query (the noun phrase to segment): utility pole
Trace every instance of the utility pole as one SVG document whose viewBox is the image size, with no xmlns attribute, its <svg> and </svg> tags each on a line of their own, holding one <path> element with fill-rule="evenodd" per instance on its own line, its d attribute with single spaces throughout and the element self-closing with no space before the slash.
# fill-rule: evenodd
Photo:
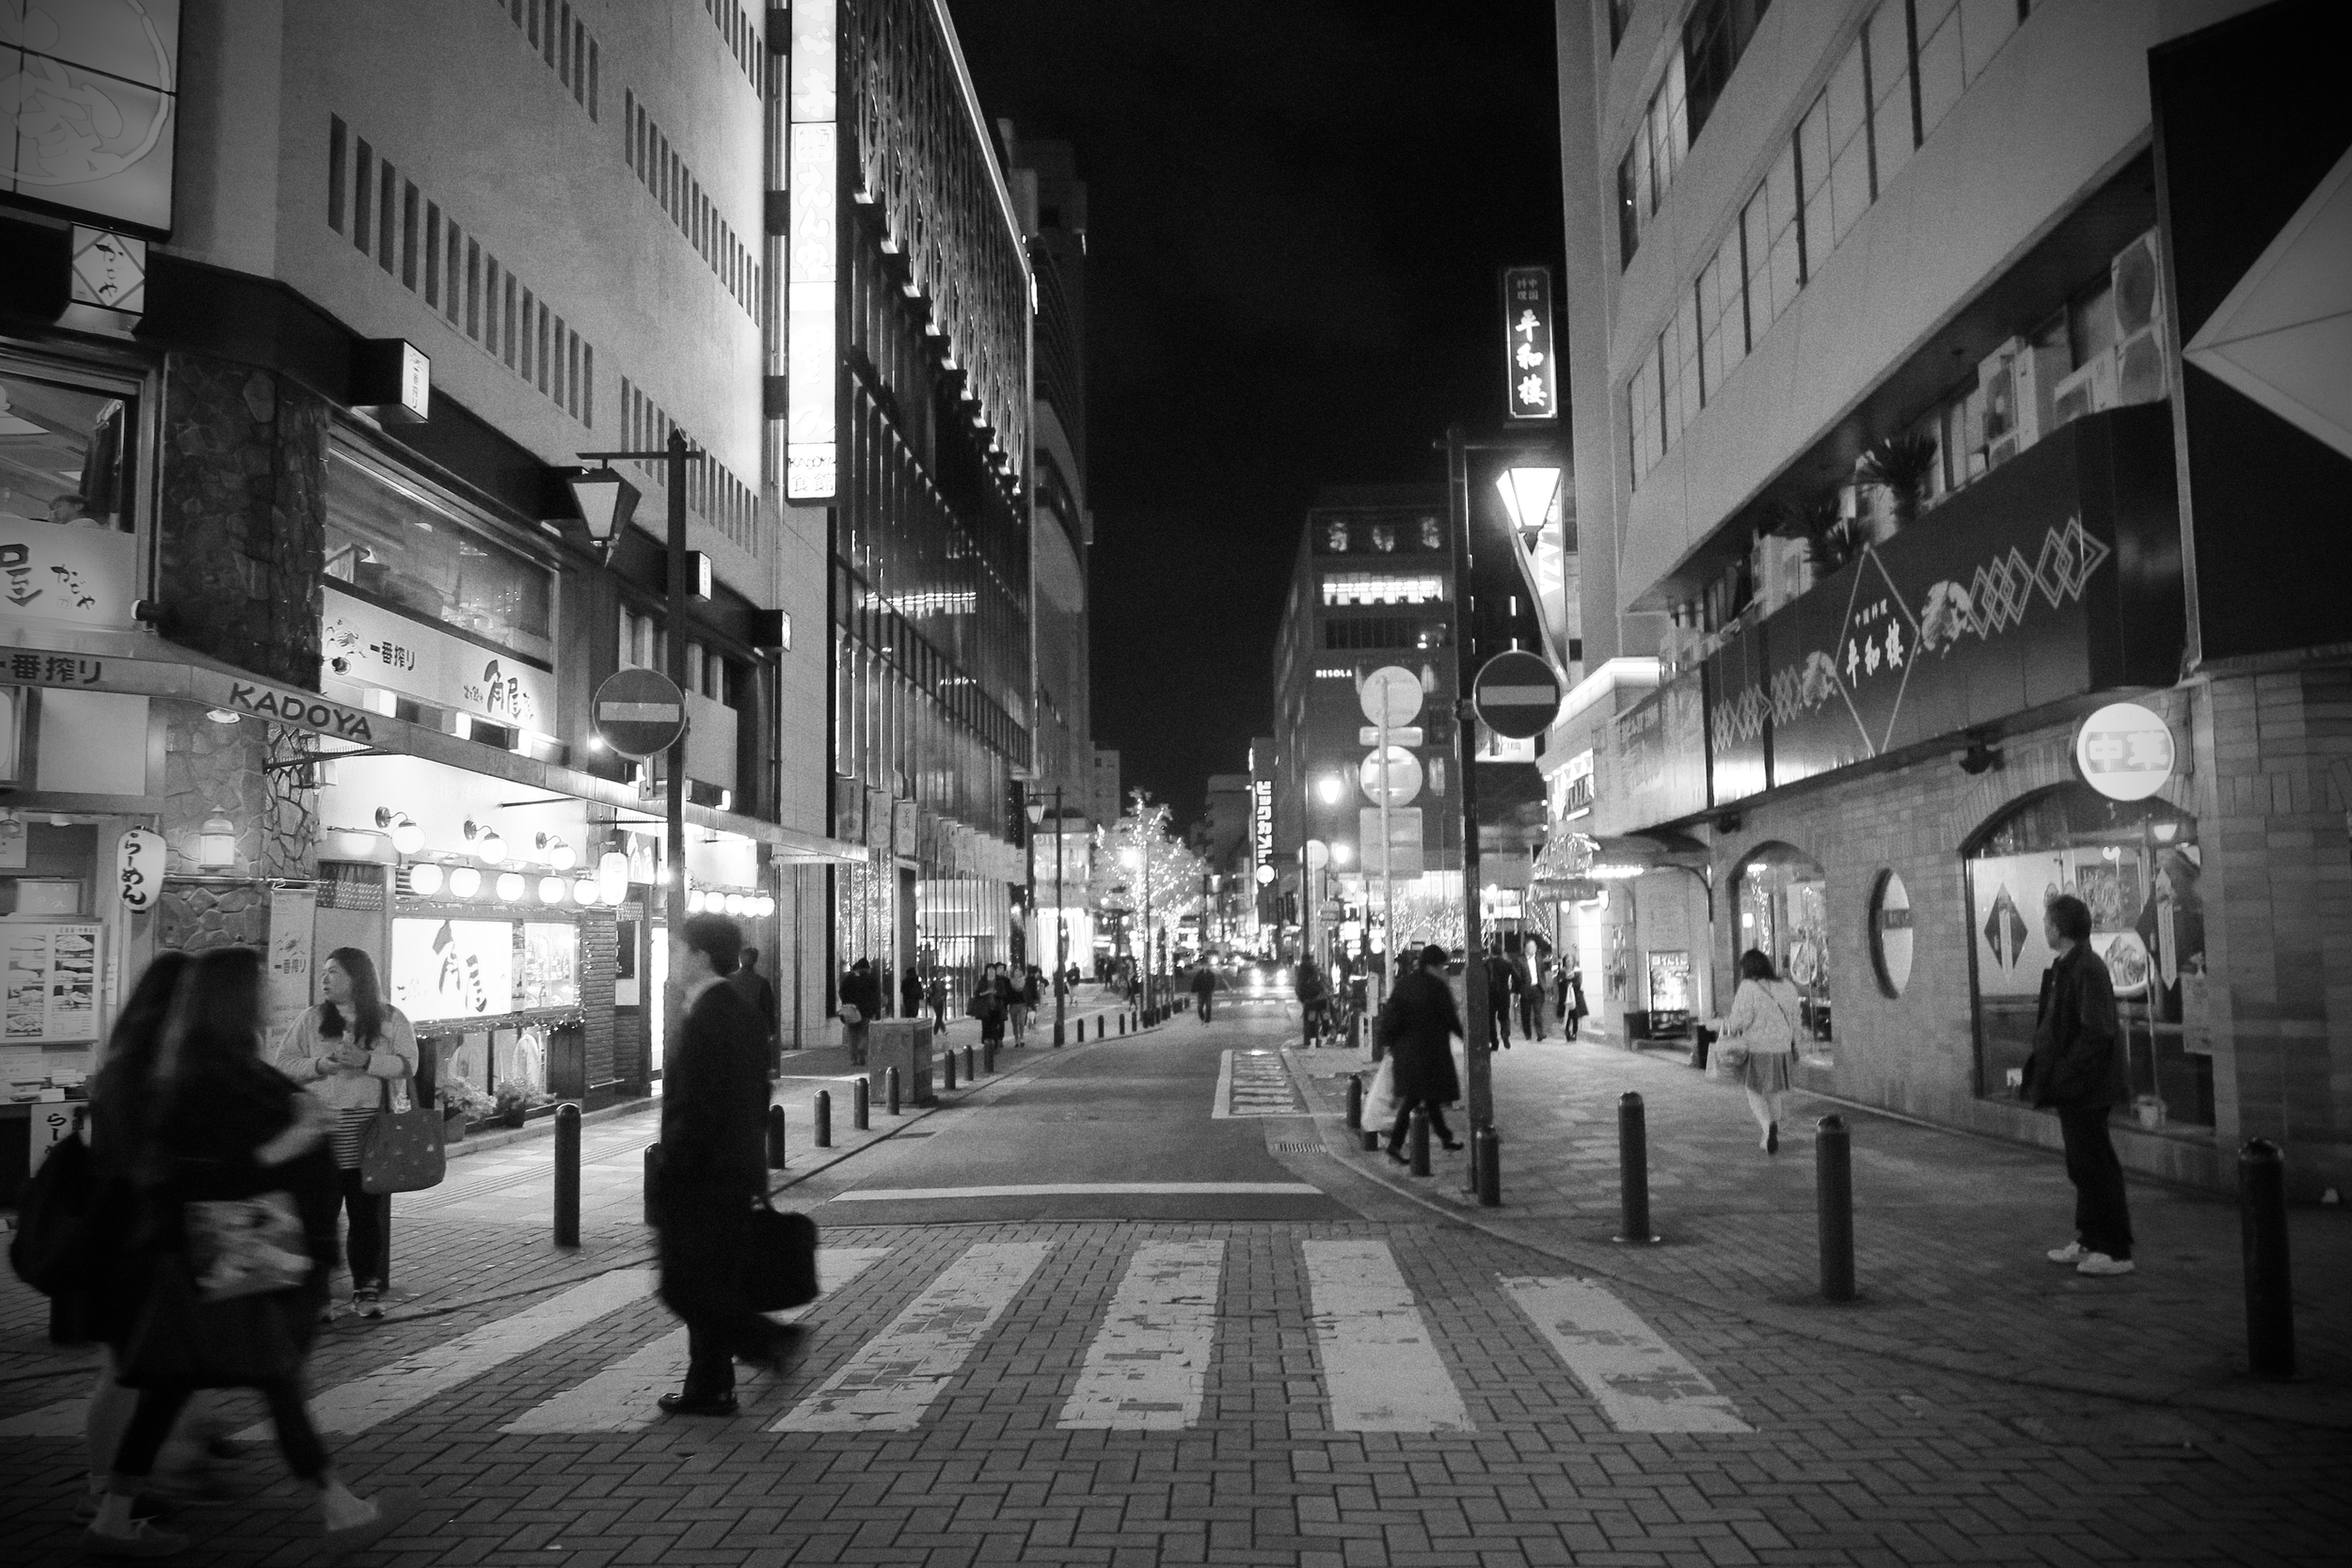
<svg viewBox="0 0 2352 1568">
<path fill-rule="evenodd" d="M 1455 713 L 1462 823 L 1462 890 L 1465 942 L 1465 1037 L 1466 1096 L 1472 1132 L 1493 1127 L 1493 1107 L 1488 1043 L 1489 1022 L 1486 973 L 1484 958 L 1480 902 L 1480 851 L 1475 766 L 1477 721 L 1470 691 L 1469 596 L 1470 590 L 1470 513 L 1467 442 L 1458 422 L 1447 428 L 1448 484 L 1452 563 L 1454 585 L 1452 620 L 1455 678 Z"/>
</svg>

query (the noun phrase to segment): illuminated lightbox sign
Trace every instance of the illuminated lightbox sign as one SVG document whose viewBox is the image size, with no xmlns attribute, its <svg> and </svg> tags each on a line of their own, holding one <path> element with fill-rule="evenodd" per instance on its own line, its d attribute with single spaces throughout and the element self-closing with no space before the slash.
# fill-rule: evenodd
<svg viewBox="0 0 2352 1568">
<path fill-rule="evenodd" d="M 1503 277 L 1506 327 L 1506 409 L 1510 419 L 1551 420 L 1559 418 L 1550 277 L 1548 267 L 1505 268 Z"/>
<path fill-rule="evenodd" d="M 0 136 L 0 197 L 160 235 L 170 230 L 181 0 L 29 0 L 0 10 L 0 108 L 8 128 Z"/>
<path fill-rule="evenodd" d="M 392 921 L 392 1003 L 405 1014 L 418 1022 L 501 1015 L 514 1012 L 515 927 L 511 922 L 399 918 Z"/>
<path fill-rule="evenodd" d="M 838 488 L 838 419 L 836 405 L 836 247 L 839 164 L 836 72 L 838 0 L 803 0 L 792 8 L 787 159 L 786 499 L 813 502 L 835 498 Z"/>
</svg>

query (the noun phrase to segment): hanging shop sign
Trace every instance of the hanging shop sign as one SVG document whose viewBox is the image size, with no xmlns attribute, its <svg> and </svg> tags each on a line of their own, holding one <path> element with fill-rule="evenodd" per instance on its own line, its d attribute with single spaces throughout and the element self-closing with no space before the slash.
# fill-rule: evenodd
<svg viewBox="0 0 2352 1568">
<path fill-rule="evenodd" d="M 838 287 L 837 206 L 840 197 L 838 103 L 838 0 L 803 0 L 789 11 L 786 369 L 786 491 L 788 501 L 830 501 L 838 488 L 838 435 L 835 302 Z"/>
<path fill-rule="evenodd" d="M 556 720 L 554 674 L 511 654 L 485 647 L 331 588 L 323 589 L 322 643 L 328 677 L 393 691 L 431 705 L 541 734 L 549 733 Z"/>
<path fill-rule="evenodd" d="M 2083 721 L 2074 736 L 2074 754 L 2078 771 L 2094 791 L 2110 800 L 2127 802 L 2144 800 L 2157 793 L 2172 776 L 2178 753 L 2171 734 L 2162 716 L 2137 703 L 2120 703 L 2104 705 Z"/>
<path fill-rule="evenodd" d="M 136 595 L 136 543 L 134 535 L 106 529 L 34 520 L 8 513 L 5 494 L 0 492 L 0 602 L 8 603 L 10 618 L 61 623 L 76 626 L 120 628 L 135 625 L 133 610 Z"/>
<path fill-rule="evenodd" d="M 166 841 L 161 833 L 143 827 L 135 827 L 123 832 L 118 842 L 117 873 L 118 891 L 124 907 L 137 913 L 151 910 L 162 890 L 166 860 Z"/>
<path fill-rule="evenodd" d="M 1553 352 L 1553 315 L 1550 274 L 1546 267 L 1513 267 L 1502 270 L 1505 318 L 1506 410 L 1510 419 L 1554 420 L 1558 416 L 1557 374 Z"/>
</svg>

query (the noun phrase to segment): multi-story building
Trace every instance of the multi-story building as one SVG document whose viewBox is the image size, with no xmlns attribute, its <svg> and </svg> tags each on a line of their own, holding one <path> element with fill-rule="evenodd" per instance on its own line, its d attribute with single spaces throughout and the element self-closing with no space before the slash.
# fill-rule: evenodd
<svg viewBox="0 0 2352 1568">
<path fill-rule="evenodd" d="M 2241 1138 L 2281 1137 L 2300 1189 L 2343 1184 L 2352 1140 L 2352 1010 L 2323 956 L 2352 945 L 2344 736 L 2346 435 L 2312 410 L 2343 394 L 2343 359 L 2313 352 L 2310 385 L 2232 342 L 2301 319 L 2263 301 L 2285 277 L 2352 270 L 2352 256 L 2308 255 L 2352 134 L 2352 116 L 2313 43 L 2337 19 L 2327 6 L 1996 0 L 1563 0 L 1559 6 L 1570 377 L 1589 677 L 1553 736 L 1555 829 L 1590 996 L 1620 1031 L 1661 1014 L 1724 1012 L 1735 959 L 1759 948 L 1804 991 L 1804 1083 L 1942 1123 L 2055 1145 L 2058 1128 L 2012 1094 L 2032 1041 L 2047 895 L 2081 895 L 2122 1002 L 2133 1092 L 2118 1139 L 2127 1164 L 2217 1186 Z"/>
<path fill-rule="evenodd" d="M 339 945 L 371 952 L 444 1079 L 595 1098 L 659 1071 L 661 880 L 674 868 L 703 902 L 740 913 L 780 990 L 787 1044 L 823 1021 L 823 867 L 866 858 L 829 834 L 823 769 L 808 741 L 825 729 L 822 544 L 779 513 L 782 441 L 762 400 L 780 297 L 768 221 L 782 64 L 764 12 L 738 5 L 385 0 L 291 8 L 39 0 L 19 25 L 36 51 L 8 100 L 18 121 L 76 127 L 20 155 L 0 199 L 0 550 L 14 564 L 1 621 L 8 815 L 0 842 L 15 951 L 40 949 L 52 1001 L 9 1022 L 15 1078 L 71 1069 L 153 951 L 242 942 L 267 947 L 281 1019 L 308 1002 L 317 960 Z M 665 663 L 664 468 L 626 466 L 647 502 L 605 562 L 589 544 L 564 482 L 586 451 L 657 448 L 675 429 L 691 438 L 685 501 L 695 572 L 687 645 L 687 863 L 662 866 L 657 771 L 599 748 L 589 698 L 622 665 Z"/>
<path fill-rule="evenodd" d="M 1120 752 L 1117 749 L 1098 746 L 1093 747 L 1089 792 L 1089 811 L 1097 825 L 1114 825 L 1124 810 Z"/>
</svg>

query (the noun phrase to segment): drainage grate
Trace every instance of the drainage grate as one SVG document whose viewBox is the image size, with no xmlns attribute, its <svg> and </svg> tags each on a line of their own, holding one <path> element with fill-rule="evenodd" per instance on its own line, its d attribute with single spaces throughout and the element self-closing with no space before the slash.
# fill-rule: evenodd
<svg viewBox="0 0 2352 1568">
<path fill-rule="evenodd" d="M 1319 1152 L 1323 1147 L 1320 1143 L 1298 1142 L 1279 1142 L 1270 1146 L 1275 1152 L 1299 1153 Z"/>
</svg>

